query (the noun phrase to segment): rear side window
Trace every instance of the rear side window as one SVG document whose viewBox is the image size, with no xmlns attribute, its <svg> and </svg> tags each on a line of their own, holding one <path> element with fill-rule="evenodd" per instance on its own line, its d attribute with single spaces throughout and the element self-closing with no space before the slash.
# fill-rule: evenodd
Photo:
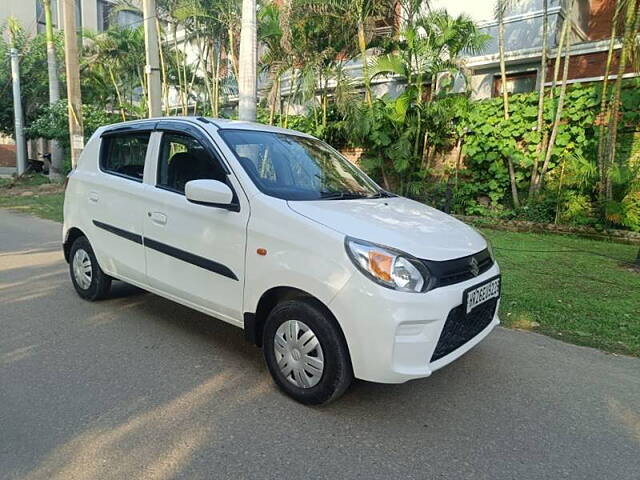
<svg viewBox="0 0 640 480">
<path fill-rule="evenodd" d="M 110 135 L 102 138 L 101 159 L 101 169 L 107 172 L 132 179 L 141 182 L 143 178 L 145 158 L 150 136 L 149 132 L 122 135 Z"/>
</svg>

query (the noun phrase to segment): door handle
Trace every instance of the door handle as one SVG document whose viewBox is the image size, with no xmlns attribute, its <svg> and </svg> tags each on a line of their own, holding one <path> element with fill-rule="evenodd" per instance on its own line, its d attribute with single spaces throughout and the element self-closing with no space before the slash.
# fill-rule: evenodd
<svg viewBox="0 0 640 480">
<path fill-rule="evenodd" d="M 148 216 L 150 217 L 152 222 L 159 225 L 165 225 L 167 222 L 167 216 L 164 214 L 160 212 L 148 212 Z"/>
<path fill-rule="evenodd" d="M 97 203 L 99 199 L 99 197 L 98 193 L 94 191 L 90 191 L 89 194 L 89 201 L 95 203 Z"/>
</svg>

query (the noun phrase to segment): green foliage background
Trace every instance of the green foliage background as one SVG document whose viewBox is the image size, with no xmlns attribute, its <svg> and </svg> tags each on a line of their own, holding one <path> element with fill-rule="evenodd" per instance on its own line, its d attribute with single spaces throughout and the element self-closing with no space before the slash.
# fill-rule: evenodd
<svg viewBox="0 0 640 480">
<path fill-rule="evenodd" d="M 476 102 L 467 119 L 469 131 L 464 140 L 464 149 L 467 180 L 465 183 L 469 200 L 465 206 L 466 213 L 482 213 L 482 209 L 472 199 L 474 195 L 485 195 L 490 197 L 493 207 L 508 206 L 509 175 L 504 160 L 505 156 L 511 156 L 516 167 L 516 174 L 520 189 L 527 190 L 530 179 L 530 170 L 537 153 L 537 146 L 542 140 L 540 133 L 536 131 L 536 121 L 538 97 L 536 92 L 511 96 L 509 121 L 502 117 L 502 101 L 498 98 Z M 576 84 L 568 88 L 564 112 L 550 166 L 550 176 L 552 185 L 559 173 L 557 168 L 563 160 L 579 158 L 594 162 L 598 143 L 596 118 L 598 114 L 601 89 L 601 84 L 582 85 Z M 626 84 L 622 94 L 622 117 L 626 132 L 622 140 L 626 146 L 618 151 L 618 162 L 625 162 L 632 153 L 640 148 L 640 144 L 634 145 L 632 131 L 640 125 L 640 83 L 634 80 Z M 550 101 L 545 103 L 545 121 L 551 122 L 555 107 Z"/>
</svg>

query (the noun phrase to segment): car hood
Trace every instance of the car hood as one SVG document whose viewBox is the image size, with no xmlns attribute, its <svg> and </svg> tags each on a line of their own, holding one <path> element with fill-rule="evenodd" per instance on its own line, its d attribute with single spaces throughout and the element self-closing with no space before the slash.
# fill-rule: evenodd
<svg viewBox="0 0 640 480">
<path fill-rule="evenodd" d="M 349 236 L 401 250 L 419 258 L 439 261 L 471 255 L 486 248 L 486 242 L 482 236 L 472 228 L 452 217 L 438 210 L 418 202 L 401 197 L 376 199 L 297 201 L 288 201 L 289 207 L 294 211 L 318 223 Z"/>
</svg>

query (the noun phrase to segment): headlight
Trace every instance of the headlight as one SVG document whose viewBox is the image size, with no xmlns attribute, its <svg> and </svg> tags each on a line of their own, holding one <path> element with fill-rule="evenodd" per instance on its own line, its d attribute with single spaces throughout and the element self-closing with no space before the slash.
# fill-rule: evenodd
<svg viewBox="0 0 640 480">
<path fill-rule="evenodd" d="M 481 236 L 483 237 L 487 245 L 487 250 L 489 251 L 490 257 L 493 262 L 495 262 L 495 258 L 493 249 L 492 244 L 489 238 L 483 233 L 478 229 L 474 227 L 470 227 L 472 228 Z"/>
<path fill-rule="evenodd" d="M 388 288 L 408 292 L 423 292 L 428 288 L 430 276 L 425 266 L 417 259 L 406 253 L 360 240 L 347 237 L 345 241 L 346 250 L 350 258 L 359 270 L 376 282 Z"/>
</svg>

